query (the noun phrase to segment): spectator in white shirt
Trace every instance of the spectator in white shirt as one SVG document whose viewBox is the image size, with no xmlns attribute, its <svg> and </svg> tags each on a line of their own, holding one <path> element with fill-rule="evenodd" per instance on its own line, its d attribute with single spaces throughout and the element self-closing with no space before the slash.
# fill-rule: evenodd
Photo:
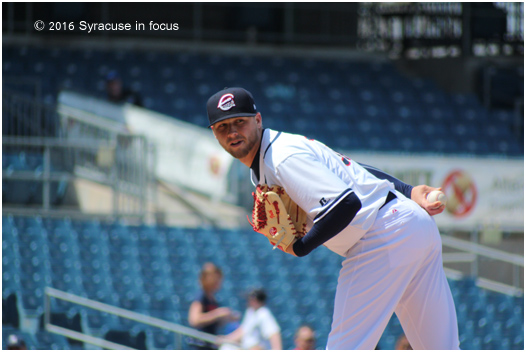
<svg viewBox="0 0 526 352">
<path fill-rule="evenodd" d="M 224 337 L 224 340 L 241 343 L 241 349 L 263 349 L 282 350 L 281 330 L 276 320 L 271 312 L 265 305 L 267 296 L 265 292 L 261 289 L 254 289 L 248 295 L 248 307 L 245 313 L 240 326 L 234 331 Z"/>
</svg>

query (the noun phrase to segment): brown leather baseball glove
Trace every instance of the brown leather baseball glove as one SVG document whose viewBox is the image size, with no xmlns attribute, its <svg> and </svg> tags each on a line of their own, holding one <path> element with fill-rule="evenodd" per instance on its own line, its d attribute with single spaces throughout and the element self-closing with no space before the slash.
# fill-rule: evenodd
<svg viewBox="0 0 526 352">
<path fill-rule="evenodd" d="M 260 233 L 267 237 L 274 249 L 278 248 L 287 253 L 294 255 L 292 248 L 293 243 L 299 238 L 303 237 L 306 233 L 306 224 L 307 216 L 306 212 L 302 209 L 292 200 L 281 186 L 275 185 L 268 186 L 264 184 L 256 186 L 256 192 L 253 192 L 254 202 L 251 225 L 255 231 Z"/>
</svg>

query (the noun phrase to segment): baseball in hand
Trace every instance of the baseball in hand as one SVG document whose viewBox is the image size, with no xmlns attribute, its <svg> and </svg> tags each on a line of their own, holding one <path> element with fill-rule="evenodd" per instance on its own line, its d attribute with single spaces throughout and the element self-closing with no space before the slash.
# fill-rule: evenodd
<svg viewBox="0 0 526 352">
<path fill-rule="evenodd" d="M 447 198 L 445 194 L 443 192 L 437 190 L 431 191 L 427 196 L 427 198 L 428 202 L 433 203 L 440 200 L 441 204 L 439 207 L 442 205 L 444 205 L 445 206 L 447 202 Z"/>
</svg>

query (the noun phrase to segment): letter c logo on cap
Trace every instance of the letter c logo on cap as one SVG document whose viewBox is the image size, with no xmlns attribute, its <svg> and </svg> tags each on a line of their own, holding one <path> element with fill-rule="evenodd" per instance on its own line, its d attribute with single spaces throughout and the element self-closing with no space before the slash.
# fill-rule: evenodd
<svg viewBox="0 0 526 352">
<path fill-rule="evenodd" d="M 230 93 L 226 94 L 224 94 L 219 100 L 217 108 L 221 109 L 223 111 L 227 111 L 231 109 L 231 108 L 235 106 L 234 97 L 234 95 Z"/>
</svg>

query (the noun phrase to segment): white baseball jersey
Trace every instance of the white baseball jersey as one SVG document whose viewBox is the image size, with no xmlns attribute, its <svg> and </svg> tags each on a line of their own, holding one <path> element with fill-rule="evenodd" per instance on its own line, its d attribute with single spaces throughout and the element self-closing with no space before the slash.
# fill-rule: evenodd
<svg viewBox="0 0 526 352">
<path fill-rule="evenodd" d="M 339 233 L 323 244 L 331 250 L 345 257 L 339 276 L 334 305 L 333 320 L 326 349 L 346 350 L 375 348 L 393 313 L 397 314 L 408 340 L 414 349 L 430 349 L 439 350 L 459 348 L 458 328 L 454 304 L 442 264 L 440 235 L 433 218 L 417 204 L 395 190 L 391 182 L 379 179 L 355 162 L 335 152 L 321 143 L 301 136 L 264 129 L 259 154 L 259 183 L 282 185 L 290 197 L 308 213 L 308 228 L 331 212 L 339 202 L 353 192 L 361 202 L 361 208 L 349 224 Z M 395 193 L 397 198 L 385 204 L 389 192 Z M 251 171 L 252 181 L 257 183 L 256 175 Z"/>
<path fill-rule="evenodd" d="M 362 205 L 360 210 L 350 224 L 342 231 L 324 244 L 330 250 L 342 256 L 367 232 L 374 222 L 379 208 L 384 204 L 389 191 L 396 193 L 393 184 L 386 180 L 380 180 L 374 176 L 357 163 L 331 149 L 318 141 L 308 139 L 303 136 L 265 129 L 263 133 L 260 151 L 260 183 L 275 184 L 282 186 L 289 195 L 308 215 L 307 229 L 311 228 L 312 224 L 320 220 L 346 196 L 351 192 L 355 193 L 360 200 Z M 252 182 L 257 183 L 255 176 L 251 171 Z M 404 197 L 400 192 L 397 196 Z"/>
</svg>

